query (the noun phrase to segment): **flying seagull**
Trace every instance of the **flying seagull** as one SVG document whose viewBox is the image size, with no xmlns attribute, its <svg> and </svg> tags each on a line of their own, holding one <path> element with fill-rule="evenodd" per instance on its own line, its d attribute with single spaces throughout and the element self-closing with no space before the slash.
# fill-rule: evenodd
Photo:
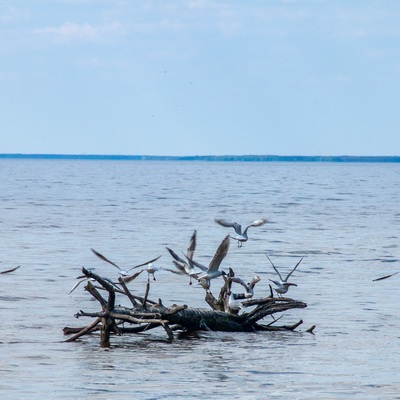
<svg viewBox="0 0 400 400">
<path fill-rule="evenodd" d="M 287 278 L 283 279 L 280 273 L 270 259 L 266 253 L 267 257 L 273 267 L 275 271 L 278 275 L 280 279 L 280 281 L 274 281 L 276 280 L 268 279 L 272 282 L 278 287 L 274 288 L 274 289 L 282 298 L 282 294 L 288 293 L 287 292 L 290 286 L 297 286 L 297 284 L 288 282 L 289 278 L 296 269 L 301 262 L 303 258 L 300 259 L 300 260 L 292 270 L 286 277 Z"/>
<path fill-rule="evenodd" d="M 265 219 L 259 219 L 254 221 L 250 224 L 242 231 L 242 229 L 241 225 L 235 222 L 229 222 L 223 219 L 215 218 L 214 221 L 220 225 L 224 227 L 233 227 L 235 231 L 235 235 L 231 236 L 232 239 L 237 240 L 238 244 L 238 247 L 242 247 L 243 242 L 247 242 L 248 238 L 247 232 L 250 227 L 255 227 L 263 225 L 269 221 Z"/>
<path fill-rule="evenodd" d="M 251 299 L 254 295 L 254 288 L 255 284 L 259 282 L 262 279 L 257 275 L 252 278 L 251 282 L 250 282 L 246 284 L 241 278 L 235 276 L 230 278 L 233 282 L 237 283 L 243 286 L 245 290 L 245 293 L 241 295 L 243 297 L 241 298 Z"/>
<path fill-rule="evenodd" d="M 163 270 L 164 271 L 168 271 L 174 273 L 180 273 L 175 270 L 155 266 L 153 263 L 155 261 L 159 258 L 162 256 L 160 256 L 155 259 L 143 264 L 133 267 L 133 269 L 139 268 L 140 267 L 144 265 L 146 265 L 146 267 L 139 272 L 140 273 L 134 274 L 131 278 L 133 279 L 125 280 L 125 282 L 128 282 L 132 280 L 142 272 L 145 271 L 148 273 L 148 282 L 150 279 L 150 275 L 152 276 L 154 281 L 156 281 L 155 274 L 155 272 Z"/>
<path fill-rule="evenodd" d="M 130 268 L 131 269 L 125 270 L 121 269 L 119 266 L 95 250 L 93 249 L 91 249 L 94 254 L 101 259 L 106 262 L 114 266 L 115 267 L 119 270 L 119 274 L 123 276 L 128 276 L 130 271 L 135 268 L 136 268 L 150 264 L 156 261 L 157 260 L 161 257 L 161 255 L 151 260 L 141 264 L 135 266 Z"/>
<path fill-rule="evenodd" d="M 189 264 L 189 260 L 192 261 L 196 245 L 196 232 L 195 230 L 191 237 L 185 258 L 186 257 L 187 261 L 178 256 L 173 250 L 167 247 L 166 248 L 173 258 L 173 263 L 178 269 L 180 274 L 184 274 L 188 275 L 190 279 L 189 284 L 192 285 L 192 278 L 197 276 L 200 273 L 207 270 L 207 268 L 202 266 L 198 267 L 193 264 Z"/>
<path fill-rule="evenodd" d="M 378 278 L 377 278 L 372 281 L 378 281 L 386 279 L 391 277 L 399 273 L 400 271 L 398 271 L 396 272 L 391 274 Z"/>
<path fill-rule="evenodd" d="M 0 272 L 0 274 L 5 274 L 13 272 L 19 268 L 20 268 L 20 266 L 16 266 L 18 267 L 15 267 L 11 269 L 5 270 Z"/>
<path fill-rule="evenodd" d="M 198 263 L 193 260 L 188 260 L 188 262 L 193 268 L 196 267 L 204 271 L 195 276 L 200 284 L 207 290 L 209 290 L 211 280 L 226 274 L 224 271 L 219 270 L 220 265 L 223 260 L 226 256 L 228 252 L 229 246 L 229 235 L 224 238 L 217 250 L 210 263 L 208 268 Z"/>
</svg>

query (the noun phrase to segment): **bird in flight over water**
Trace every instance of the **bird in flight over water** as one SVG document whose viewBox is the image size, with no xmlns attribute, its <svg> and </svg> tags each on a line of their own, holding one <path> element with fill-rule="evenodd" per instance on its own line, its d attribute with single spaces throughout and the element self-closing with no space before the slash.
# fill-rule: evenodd
<svg viewBox="0 0 400 400">
<path fill-rule="evenodd" d="M 161 255 L 149 261 L 140 264 L 130 268 L 128 270 L 124 270 L 121 268 L 116 264 L 95 250 L 91 249 L 94 254 L 101 259 L 117 268 L 119 270 L 119 274 L 123 276 L 128 276 L 130 271 L 133 269 L 150 264 L 151 264 L 157 260 L 161 257 Z"/>
<path fill-rule="evenodd" d="M 268 279 L 272 282 L 278 287 L 274 288 L 274 289 L 280 296 L 280 297 L 288 291 L 290 286 L 297 286 L 297 284 L 288 282 L 289 278 L 296 269 L 301 262 L 303 258 L 300 259 L 300 260 L 292 270 L 286 277 L 287 278 L 283 279 L 280 273 L 270 259 L 266 253 L 267 257 L 273 267 L 275 271 L 278 275 L 280 280 L 278 281 L 274 281 L 276 280 Z"/>
<path fill-rule="evenodd" d="M 384 276 L 379 278 L 374 279 L 373 281 L 378 281 L 386 279 L 391 277 L 399 273 L 400 273 L 400 271 L 397 271 L 397 272 L 387 275 Z"/>
<path fill-rule="evenodd" d="M 224 239 L 219 246 L 210 263 L 208 268 L 198 263 L 193 260 L 188 260 L 189 265 L 194 268 L 196 267 L 203 271 L 195 276 L 204 289 L 209 290 L 211 280 L 227 274 L 223 271 L 219 270 L 220 265 L 223 260 L 226 256 L 228 252 L 229 246 L 229 235 L 224 238 Z"/>
<path fill-rule="evenodd" d="M 238 247 L 242 247 L 243 243 L 247 241 L 248 240 L 248 236 L 247 232 L 250 227 L 257 227 L 263 225 L 268 222 L 270 222 L 266 219 L 260 219 L 256 220 L 251 223 L 242 231 L 242 226 L 239 224 L 235 222 L 232 223 L 220 218 L 215 218 L 214 221 L 220 225 L 224 227 L 230 227 L 234 228 L 235 232 L 235 235 L 231 235 L 230 237 L 238 242 Z"/>
</svg>

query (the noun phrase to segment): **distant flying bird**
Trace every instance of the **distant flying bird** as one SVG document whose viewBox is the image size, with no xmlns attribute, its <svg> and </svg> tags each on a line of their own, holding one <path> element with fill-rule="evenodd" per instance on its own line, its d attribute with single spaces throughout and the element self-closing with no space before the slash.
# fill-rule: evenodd
<svg viewBox="0 0 400 400">
<path fill-rule="evenodd" d="M 290 286 L 297 286 L 297 284 L 288 282 L 289 278 L 296 269 L 301 262 L 303 258 L 300 259 L 300 260 L 292 270 L 286 277 L 287 278 L 283 279 L 277 268 L 275 266 L 270 259 L 266 253 L 267 257 L 273 267 L 275 271 L 278 275 L 280 279 L 280 281 L 276 281 L 271 279 L 268 279 L 272 282 L 278 287 L 274 288 L 274 290 L 280 295 L 287 293 L 288 290 Z"/>
<path fill-rule="evenodd" d="M 224 271 L 219 270 L 220 265 L 223 260 L 226 256 L 228 252 L 229 246 L 229 236 L 226 236 L 219 246 L 215 254 L 210 263 L 208 268 L 198 263 L 193 260 L 188 259 L 188 263 L 194 268 L 197 267 L 204 271 L 195 276 L 196 278 L 203 287 L 207 290 L 209 290 L 211 280 L 226 274 Z"/>
<path fill-rule="evenodd" d="M 104 256 L 95 250 L 93 249 L 91 249 L 94 254 L 101 259 L 106 262 L 112 265 L 118 269 L 119 270 L 119 274 L 123 276 L 128 276 L 130 271 L 133 269 L 150 264 L 154 262 L 160 258 L 162 256 L 161 255 L 151 260 L 141 264 L 137 265 L 126 270 L 121 269 L 119 266 Z"/>
<path fill-rule="evenodd" d="M 386 279 L 391 277 L 399 273 L 400 271 L 398 271 L 389 275 L 384 276 L 373 280 L 374 281 L 378 281 Z"/>
<path fill-rule="evenodd" d="M 0 274 L 5 274 L 13 272 L 19 268 L 20 268 L 20 266 L 16 266 L 18 267 L 15 267 L 11 269 L 5 270 L 0 272 Z"/>
<path fill-rule="evenodd" d="M 237 240 L 238 244 L 238 247 L 242 247 L 243 242 L 245 242 L 248 240 L 248 236 L 247 232 L 250 227 L 257 227 L 263 225 L 268 222 L 270 222 L 266 219 L 262 219 L 256 220 L 254 221 L 250 224 L 242 231 L 242 229 L 241 225 L 235 222 L 229 222 L 223 219 L 215 218 L 214 221 L 220 225 L 224 227 L 233 227 L 235 231 L 235 235 L 231 236 L 232 239 Z"/>
</svg>

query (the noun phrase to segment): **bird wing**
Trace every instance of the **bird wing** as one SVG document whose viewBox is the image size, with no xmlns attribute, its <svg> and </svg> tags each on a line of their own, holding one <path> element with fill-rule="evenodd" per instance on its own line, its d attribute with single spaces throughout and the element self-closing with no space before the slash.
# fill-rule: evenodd
<svg viewBox="0 0 400 400">
<path fill-rule="evenodd" d="M 187 258 L 191 260 L 193 259 L 193 256 L 195 251 L 197 239 L 197 231 L 195 230 L 192 235 L 190 240 L 189 245 L 187 249 Z"/>
<path fill-rule="evenodd" d="M 121 270 L 121 268 L 113 262 L 95 250 L 93 249 L 91 249 L 94 254 L 101 259 L 106 262 L 114 266 L 118 269 Z"/>
<path fill-rule="evenodd" d="M 250 227 L 257 227 L 263 225 L 269 221 L 265 219 L 259 219 L 254 221 L 245 228 L 244 233 L 245 235 Z"/>
<path fill-rule="evenodd" d="M 201 264 L 193 260 L 191 260 L 187 258 L 189 264 L 192 269 L 195 268 L 197 268 L 203 271 L 207 271 L 208 269 L 208 268 Z"/>
<path fill-rule="evenodd" d="M 0 274 L 4 274 L 8 273 L 13 272 L 19 268 L 20 268 L 20 266 L 16 266 L 18 267 L 15 267 L 11 269 L 10 269 L 0 272 Z"/>
<path fill-rule="evenodd" d="M 228 252 L 230 240 L 230 236 L 228 234 L 223 240 L 219 246 L 214 256 L 209 265 L 208 272 L 212 272 L 217 271 L 222 261 L 226 256 Z"/>
<path fill-rule="evenodd" d="M 249 226 L 249 227 L 251 226 L 255 227 L 263 225 L 268 222 L 270 222 L 266 219 L 260 219 L 253 221 Z"/>
<path fill-rule="evenodd" d="M 144 270 L 142 270 L 138 272 L 133 274 L 134 275 L 127 276 L 122 278 L 122 280 L 126 283 L 128 283 L 135 279 L 135 278 L 141 274 Z"/>
<path fill-rule="evenodd" d="M 178 269 L 180 274 L 188 274 L 188 264 L 182 259 L 171 249 L 167 247 L 166 248 L 174 259 L 173 262 L 173 263 Z"/>
<path fill-rule="evenodd" d="M 241 225 L 235 222 L 232 223 L 222 219 L 215 218 L 214 221 L 220 225 L 226 227 L 233 227 L 236 232 L 238 235 L 242 235 Z"/>
<path fill-rule="evenodd" d="M 76 283 L 75 284 L 71 289 L 69 292 L 69 294 L 73 292 L 81 283 L 89 279 L 85 277 L 86 278 L 84 278 L 80 280 Z"/>
<path fill-rule="evenodd" d="M 302 257 L 293 269 L 287 276 L 284 282 L 288 282 L 287 281 L 291 275 L 296 269 L 301 262 L 303 258 L 304 257 Z"/>
<path fill-rule="evenodd" d="M 167 247 L 166 248 L 171 255 L 174 259 L 176 261 L 183 264 L 184 263 L 186 262 L 178 256 L 173 250 Z"/>
<path fill-rule="evenodd" d="M 231 277 L 232 282 L 233 282 L 237 283 L 241 285 L 246 289 L 244 290 L 249 291 L 249 287 L 243 280 L 238 277 L 234 276 L 235 277 Z"/>
<path fill-rule="evenodd" d="M 161 255 L 157 257 L 144 263 L 137 265 L 129 269 L 129 271 L 133 269 L 139 268 L 139 267 L 147 265 L 154 262 L 160 258 L 161 256 Z"/>
<path fill-rule="evenodd" d="M 268 255 L 266 254 L 267 257 L 273 267 L 275 271 L 278 275 L 281 281 L 283 281 L 281 274 L 279 272 L 273 263 L 270 259 Z"/>
<path fill-rule="evenodd" d="M 373 280 L 374 281 L 378 281 L 386 279 L 392 277 L 394 275 L 398 274 L 400 271 L 396 272 L 392 274 L 381 277 Z"/>
</svg>

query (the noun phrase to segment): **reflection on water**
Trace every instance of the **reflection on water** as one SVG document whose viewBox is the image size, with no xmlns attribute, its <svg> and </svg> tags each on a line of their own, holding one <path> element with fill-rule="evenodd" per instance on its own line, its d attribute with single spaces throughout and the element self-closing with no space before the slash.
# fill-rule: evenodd
<svg viewBox="0 0 400 400">
<path fill-rule="evenodd" d="M 399 398 L 400 384 L 394 371 L 399 370 L 398 275 L 380 282 L 371 282 L 375 278 L 399 270 L 399 213 L 397 204 L 400 166 L 395 164 L 215 163 L 0 160 L 0 239 L 3 246 L 0 261 L 1 270 L 21 265 L 20 269 L 10 274 L 0 275 L 2 320 L 0 339 L 0 392 L 4 398 L 64 397 L 118 399 L 136 396 L 142 399 L 155 399 L 184 397 L 264 399 L 356 398 L 369 399 Z M 73 343 L 65 343 L 62 328 L 66 326 L 84 326 L 90 320 L 72 317 L 79 310 L 98 311 L 99 307 L 81 287 L 68 296 L 82 266 L 95 268 L 101 274 L 116 280 L 118 270 L 93 256 L 89 248 L 95 248 L 123 267 L 131 266 L 163 254 L 158 265 L 170 268 L 172 264 L 164 246 L 183 252 L 194 229 L 198 232 L 197 260 L 207 265 L 222 239 L 229 231 L 213 222 L 214 217 L 221 217 L 244 224 L 265 216 L 272 222 L 249 231 L 249 241 L 240 249 L 232 245 L 222 268 L 232 267 L 245 281 L 258 274 L 262 279 L 255 289 L 258 297 L 269 293 L 268 279 L 276 276 L 264 254 L 270 255 L 282 274 L 287 274 L 300 258 L 305 257 L 291 278 L 299 285 L 290 289 L 291 297 L 307 302 L 308 308 L 287 312 L 279 322 L 287 325 L 304 319 L 297 332 L 245 333 L 202 332 L 178 337 L 169 343 L 164 330 L 158 329 L 138 335 L 113 337 L 111 349 L 100 349 L 97 333 Z M 150 299 L 162 298 L 165 305 L 179 303 L 206 308 L 203 290 L 195 285 L 189 286 L 186 278 L 160 270 L 150 289 Z M 143 273 L 129 288 L 143 296 L 147 277 Z M 314 335 L 304 332 L 313 324 L 317 325 Z M 212 282 L 212 290 L 218 290 L 218 282 Z"/>
</svg>

